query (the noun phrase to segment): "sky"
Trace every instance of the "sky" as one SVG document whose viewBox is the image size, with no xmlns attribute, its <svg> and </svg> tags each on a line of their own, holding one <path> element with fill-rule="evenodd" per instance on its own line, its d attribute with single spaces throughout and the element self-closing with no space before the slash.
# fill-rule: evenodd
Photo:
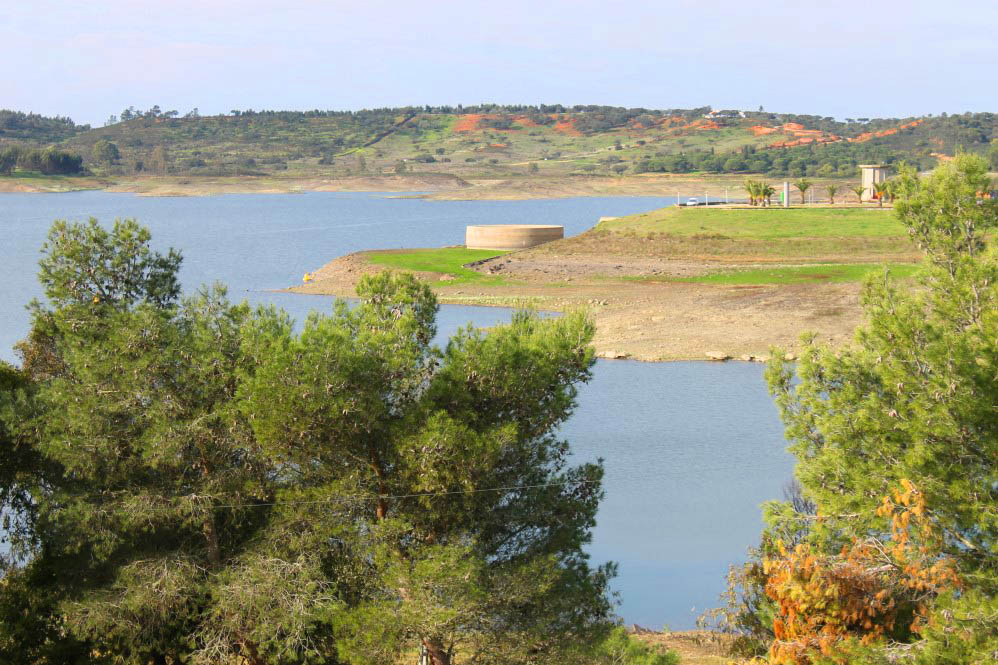
<svg viewBox="0 0 998 665">
<path fill-rule="evenodd" d="M 598 104 L 659 109 L 707 106 L 850 117 L 903 117 L 943 112 L 998 111 L 998 40 L 991 36 L 998 21 L 997 0 L 840 0 L 694 1 L 494 0 L 350 0 L 160 0 L 31 0 L 0 0 L 0 107 L 68 117 L 97 126 L 129 106 L 216 114 L 236 109 L 351 109 L 429 104 L 524 103 Z"/>
</svg>

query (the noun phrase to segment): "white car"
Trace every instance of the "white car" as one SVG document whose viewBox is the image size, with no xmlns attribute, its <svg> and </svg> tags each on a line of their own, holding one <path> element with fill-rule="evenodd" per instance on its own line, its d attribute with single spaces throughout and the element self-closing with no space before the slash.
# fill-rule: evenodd
<svg viewBox="0 0 998 665">
<path fill-rule="evenodd" d="M 692 197 L 688 198 L 685 204 L 687 206 L 699 206 L 700 204 L 699 198 L 695 197 Z"/>
</svg>

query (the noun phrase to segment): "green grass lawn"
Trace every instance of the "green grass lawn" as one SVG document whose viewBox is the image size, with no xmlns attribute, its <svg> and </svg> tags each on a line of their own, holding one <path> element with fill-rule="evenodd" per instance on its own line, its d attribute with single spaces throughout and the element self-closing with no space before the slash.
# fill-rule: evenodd
<svg viewBox="0 0 998 665">
<path fill-rule="evenodd" d="M 881 273 L 884 269 L 885 265 L 859 264 L 827 264 L 823 265 L 736 270 L 714 273 L 693 278 L 672 280 L 704 284 L 735 285 L 793 284 L 804 283 L 837 282 L 860 281 L 869 275 Z M 914 276 L 921 268 L 916 264 L 889 264 L 890 275 L 894 278 L 906 278 Z"/>
<path fill-rule="evenodd" d="M 371 263 L 399 270 L 419 272 L 445 273 L 452 275 L 457 279 L 447 281 L 446 284 L 477 283 L 498 284 L 504 282 L 502 278 L 489 276 L 464 267 L 468 263 L 502 255 L 509 252 L 498 250 L 475 250 L 463 248 L 434 248 L 430 249 L 416 249 L 399 252 L 372 252 L 366 256 Z"/>
<path fill-rule="evenodd" d="M 888 211 L 876 208 L 836 208 L 828 206 L 817 206 L 785 209 L 776 207 L 768 208 L 698 208 L 671 207 L 601 223 L 597 228 L 613 232 L 662 233 L 681 236 L 714 235 L 734 238 L 855 237 L 859 236 L 874 237 L 906 236 L 905 228 Z"/>
</svg>

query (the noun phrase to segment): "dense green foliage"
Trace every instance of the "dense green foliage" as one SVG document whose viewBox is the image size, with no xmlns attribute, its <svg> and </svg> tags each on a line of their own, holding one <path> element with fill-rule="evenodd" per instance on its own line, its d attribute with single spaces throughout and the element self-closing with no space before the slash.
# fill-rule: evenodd
<svg viewBox="0 0 998 665">
<path fill-rule="evenodd" d="M 747 145 L 737 151 L 722 153 L 711 150 L 685 151 L 642 160 L 634 165 L 635 172 L 689 173 L 694 172 L 725 173 L 760 173 L 776 176 L 802 177 L 808 176 L 852 178 L 858 176 L 860 164 L 877 163 L 892 165 L 905 161 L 926 169 L 935 164 L 936 160 L 929 150 L 899 149 L 887 138 L 860 143 L 843 142 L 774 149 L 762 149 Z"/>
<path fill-rule="evenodd" d="M 998 225 L 998 202 L 978 199 L 978 193 L 987 187 L 987 162 L 978 156 L 961 155 L 923 180 L 910 168 L 900 174 L 895 214 L 927 257 L 914 291 L 883 277 L 869 281 L 862 296 L 870 323 L 858 333 L 856 346 L 843 350 L 812 343 L 796 367 L 774 360 L 768 377 L 786 426 L 805 499 L 766 506 L 768 528 L 760 552 L 764 566 L 754 563 L 732 579 L 744 588 L 740 601 L 733 596 L 729 624 L 761 640 L 775 626 L 774 654 L 792 654 L 793 662 L 912 663 L 982 663 L 994 659 L 998 621 L 993 600 L 998 589 L 998 409 L 995 373 L 998 356 L 998 257 L 984 242 Z M 807 576 L 796 590 L 796 619 L 784 604 L 780 620 L 775 606 L 759 589 L 774 599 L 773 575 L 809 569 L 812 583 L 820 575 L 837 576 L 839 592 L 851 587 L 850 597 L 818 596 L 827 617 L 857 601 L 869 608 L 867 623 L 809 625 L 814 642 L 781 643 L 791 622 L 815 608 L 808 594 L 829 591 L 806 588 Z M 955 587 L 938 584 L 951 568 L 960 580 Z M 877 605 L 887 595 L 897 595 L 899 605 Z M 908 616 L 887 615 L 907 607 Z"/>
<path fill-rule="evenodd" d="M 595 658 L 596 662 L 611 665 L 678 665 L 680 659 L 676 653 L 658 651 L 629 636 L 624 628 L 619 627 L 614 629 L 596 649 Z"/>
<path fill-rule="evenodd" d="M 92 150 L 92 154 L 94 161 L 107 165 L 113 164 L 119 160 L 120 154 L 116 144 L 105 139 L 101 139 L 95 143 Z"/>
<path fill-rule="evenodd" d="M 369 109 L 357 111 L 272 111 L 234 110 L 225 115 L 203 116 L 195 108 L 186 113 L 129 107 L 99 128 L 77 127 L 67 119 L 1 112 L 0 144 L 12 138 L 40 148 L 53 144 L 83 155 L 89 165 L 99 165 L 103 174 L 120 175 L 135 173 L 210 175 L 252 175 L 289 172 L 347 175 L 439 171 L 454 173 L 532 173 L 529 162 L 549 161 L 541 171 L 567 174 L 643 172 L 692 173 L 763 173 L 781 177 L 855 177 L 857 164 L 878 162 L 893 165 L 904 161 L 924 169 L 935 165 L 938 155 L 952 155 L 959 149 L 985 155 L 998 134 L 998 115 L 990 113 L 838 121 L 829 117 L 761 112 L 711 111 L 710 107 L 661 110 L 584 105 L 461 105 Z M 93 147 L 101 141 L 113 142 L 121 154 L 117 163 Z M 795 140 L 798 129 L 808 133 L 803 143 Z"/>
<path fill-rule="evenodd" d="M 93 221 L 86 225 L 55 223 L 44 249 L 40 275 L 48 303 L 34 303 L 31 336 L 20 346 L 23 368 L 0 367 L 0 493 L 10 544 L 0 592 L 0 652 L 3 660 L 22 663 L 220 663 L 239 657 L 250 663 L 392 663 L 421 645 L 436 665 L 448 665 L 455 653 L 483 662 L 546 662 L 599 645 L 611 625 L 607 586 L 613 567 L 590 568 L 584 551 L 602 493 L 600 464 L 569 465 L 569 446 L 554 433 L 575 407 L 576 384 L 590 378 L 592 324 L 582 314 L 544 320 L 525 312 L 487 334 L 467 327 L 441 350 L 433 345 L 437 307 L 432 291 L 410 276 L 385 273 L 362 281 L 356 308 L 340 301 L 329 315 L 311 314 L 298 334 L 283 311 L 232 304 L 218 286 L 179 300 L 176 277 L 180 256 L 150 251 L 148 232 L 129 220 L 106 230 Z"/>
<path fill-rule="evenodd" d="M 58 141 L 90 129 L 89 125 L 76 125 L 69 117 L 47 117 L 36 114 L 0 109 L 0 141 L 6 139 L 30 141 L 45 143 Z"/>
<path fill-rule="evenodd" d="M 0 149 L 0 175 L 10 175 L 16 168 L 26 171 L 38 172 L 45 175 L 73 175 L 83 172 L 83 159 L 80 155 L 50 147 L 45 149 L 28 148 L 21 146 L 11 146 Z"/>
<path fill-rule="evenodd" d="M 801 461 L 797 473 L 809 494 L 829 515 L 867 511 L 870 497 L 888 496 L 901 479 L 908 479 L 926 493 L 926 501 L 949 534 L 949 552 L 975 567 L 998 565 L 991 548 L 998 537 L 998 519 L 994 514 L 998 424 L 989 401 L 995 397 L 993 367 L 998 366 L 998 262 L 985 248 L 984 237 L 998 225 L 998 202 L 977 202 L 977 193 L 987 181 L 983 160 L 963 156 L 955 165 L 942 167 L 923 181 L 907 170 L 901 178 L 903 193 L 895 205 L 895 212 L 927 255 L 923 291 L 910 292 L 881 279 L 871 282 L 863 295 L 872 323 L 860 333 L 858 349 L 839 355 L 815 346 L 796 368 L 801 383 L 792 389 L 789 366 L 771 376 L 795 451 Z"/>
</svg>

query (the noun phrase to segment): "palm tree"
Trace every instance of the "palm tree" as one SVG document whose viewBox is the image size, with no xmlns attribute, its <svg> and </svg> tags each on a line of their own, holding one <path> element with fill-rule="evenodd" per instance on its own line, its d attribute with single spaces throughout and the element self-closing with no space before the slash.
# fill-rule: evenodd
<svg viewBox="0 0 998 665">
<path fill-rule="evenodd" d="M 898 184 L 896 180 L 889 180 L 885 182 L 886 188 L 885 193 L 888 198 L 888 201 L 893 204 L 898 193 Z"/>
<path fill-rule="evenodd" d="M 860 205 L 863 201 L 863 196 L 866 190 L 866 189 L 863 185 L 859 185 L 851 188 L 851 190 L 857 195 Z"/>
<path fill-rule="evenodd" d="M 878 200 L 879 207 L 883 207 L 883 201 L 888 192 L 889 186 L 887 182 L 878 182 L 873 184 L 873 187 L 876 197 Z"/>
<path fill-rule="evenodd" d="M 826 191 L 828 195 L 829 199 L 830 205 L 834 205 L 835 201 L 835 194 L 839 191 L 840 187 L 834 184 L 826 186 Z"/>
<path fill-rule="evenodd" d="M 759 182 L 750 178 L 746 178 L 744 182 L 744 186 L 750 198 L 750 205 L 755 206 L 757 203 L 759 188 Z"/>
<path fill-rule="evenodd" d="M 805 204 L 805 194 L 808 189 L 812 186 L 811 182 L 805 178 L 801 178 L 793 185 L 800 191 L 801 201 L 801 205 Z"/>
<path fill-rule="evenodd" d="M 772 197 L 776 194 L 776 190 L 770 185 L 767 183 L 763 184 L 761 194 L 766 202 L 766 206 L 772 206 Z"/>
</svg>

